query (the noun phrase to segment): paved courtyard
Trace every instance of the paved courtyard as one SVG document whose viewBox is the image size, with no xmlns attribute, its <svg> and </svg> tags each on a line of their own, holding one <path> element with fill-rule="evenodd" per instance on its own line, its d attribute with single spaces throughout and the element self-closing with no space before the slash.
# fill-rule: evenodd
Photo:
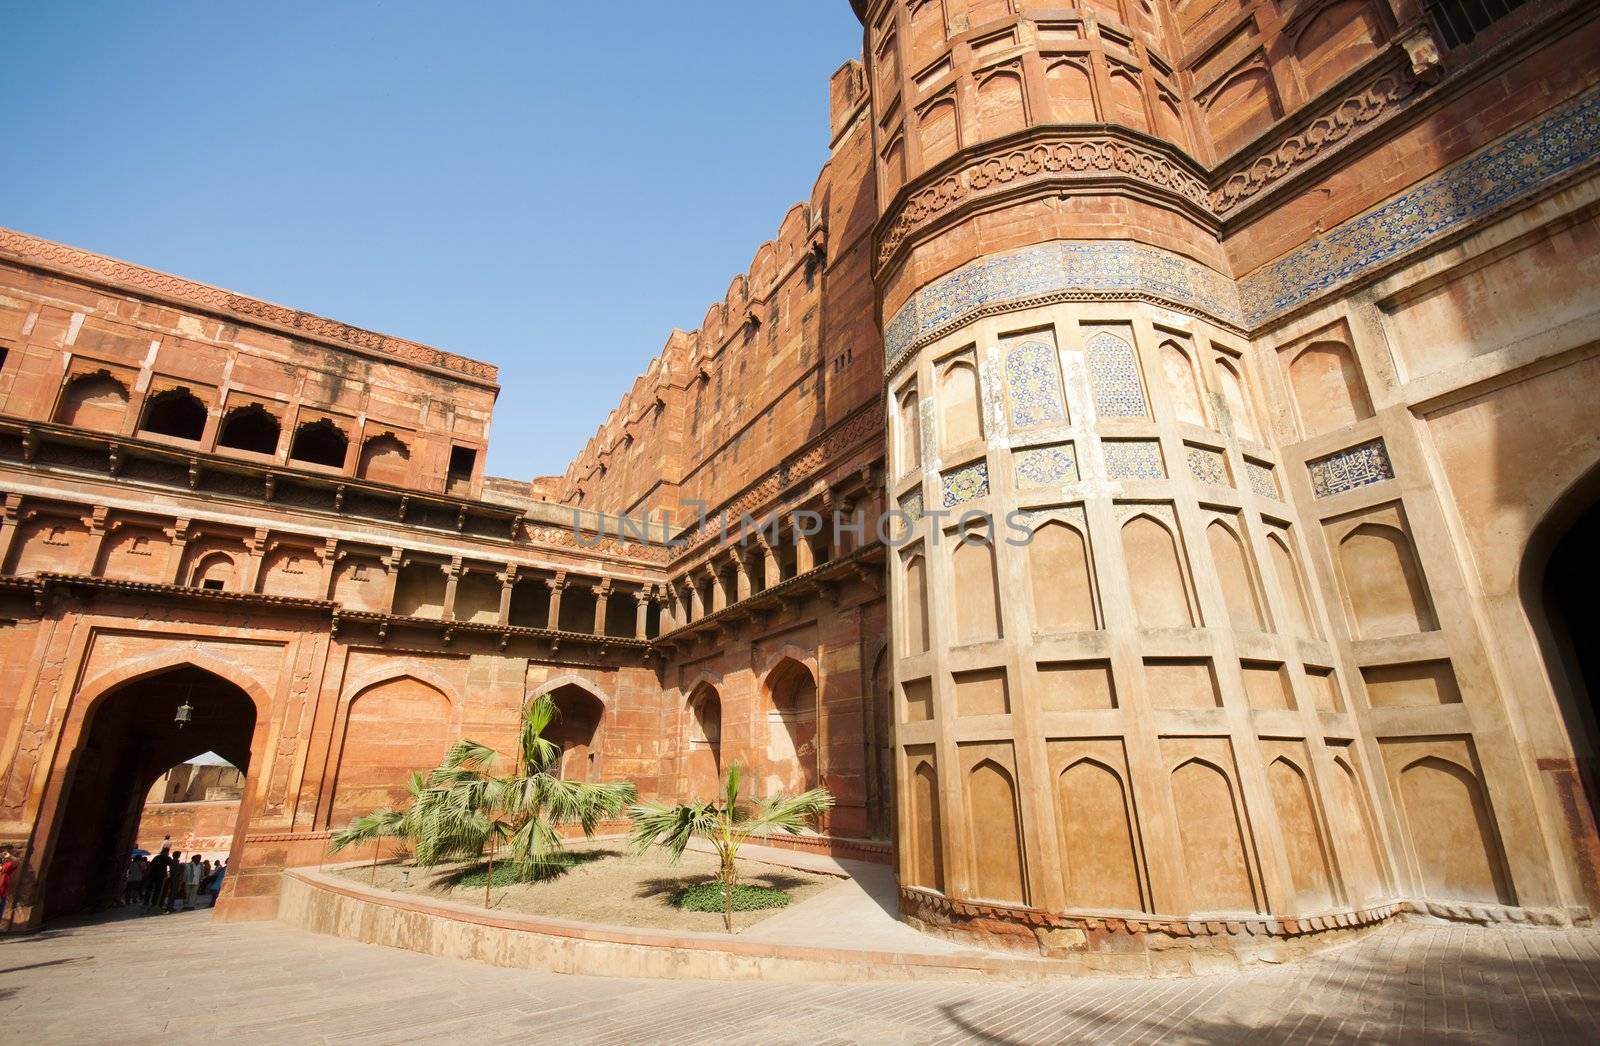
<svg viewBox="0 0 1600 1046">
<path fill-rule="evenodd" d="M 455 1036 L 477 1044 L 539 1040 L 557 1043 L 934 1043 L 1330 1041 L 1594 1042 L 1600 1022 L 1600 935 L 1400 925 L 1302 963 L 1235 975 L 1176 980 L 1073 979 L 1054 983 L 784 984 L 620 980 L 555 976 L 447 960 L 308 934 L 275 924 L 216 925 L 202 912 L 60 928 L 0 943 L 0 1029 L 26 1043 L 402 1042 Z"/>
</svg>

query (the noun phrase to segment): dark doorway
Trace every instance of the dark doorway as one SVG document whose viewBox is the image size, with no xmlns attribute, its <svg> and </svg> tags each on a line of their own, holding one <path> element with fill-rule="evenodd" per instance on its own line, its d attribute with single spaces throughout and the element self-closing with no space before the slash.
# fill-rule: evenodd
<svg viewBox="0 0 1600 1046">
<path fill-rule="evenodd" d="M 1595 822 L 1600 823 L 1600 717 L 1597 713 L 1596 698 L 1600 693 L 1600 616 L 1595 609 L 1595 598 L 1600 589 L 1600 501 L 1585 508 L 1555 541 L 1542 576 L 1542 609 L 1549 629 L 1544 637 L 1549 671 L 1567 726 L 1579 772 Z"/>
<path fill-rule="evenodd" d="M 100 909 L 112 902 L 120 890 L 147 793 L 156 779 L 177 764 L 212 751 L 247 775 L 256 716 L 255 704 L 242 689 L 214 674 L 192 666 L 181 666 L 130 682 L 103 696 L 89 714 L 83 736 L 73 755 L 64 803 L 42 887 L 44 918 Z M 174 718 L 182 704 L 192 707 L 190 721 L 180 728 Z"/>
</svg>

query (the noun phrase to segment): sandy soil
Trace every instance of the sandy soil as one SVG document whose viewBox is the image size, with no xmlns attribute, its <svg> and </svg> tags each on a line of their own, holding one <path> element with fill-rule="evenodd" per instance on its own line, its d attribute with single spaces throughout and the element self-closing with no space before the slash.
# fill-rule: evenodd
<svg viewBox="0 0 1600 1046">
<path fill-rule="evenodd" d="M 718 863 L 712 855 L 687 850 L 675 865 L 660 850 L 634 856 L 623 843 L 599 842 L 569 847 L 572 853 L 589 857 L 559 876 L 540 882 L 492 888 L 490 909 L 607 924 L 677 930 L 722 931 L 722 914 L 681 911 L 670 904 L 670 897 L 685 886 L 714 877 Z M 476 907 L 483 905 L 483 886 L 455 886 L 450 880 L 459 867 L 423 869 L 389 863 L 376 868 L 376 888 L 398 893 L 433 896 Z M 791 895 L 791 906 L 839 883 L 837 878 L 741 860 L 739 867 L 741 882 L 783 889 Z M 784 909 L 733 913 L 735 930 L 751 926 Z M 366 885 L 371 875 L 370 867 L 354 867 L 335 873 Z"/>
</svg>

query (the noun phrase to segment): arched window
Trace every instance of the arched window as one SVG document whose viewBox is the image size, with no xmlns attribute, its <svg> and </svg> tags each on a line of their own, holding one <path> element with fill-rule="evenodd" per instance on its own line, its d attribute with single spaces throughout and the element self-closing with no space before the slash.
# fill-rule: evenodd
<svg viewBox="0 0 1600 1046">
<path fill-rule="evenodd" d="M 107 370 L 102 370 L 91 373 L 82 373 L 74 376 L 66 383 L 54 420 L 59 423 L 112 432 L 121 430 L 129 398 L 127 387 Z"/>
<path fill-rule="evenodd" d="M 330 419 L 324 418 L 301 424 L 295 434 L 290 453 L 290 459 L 335 468 L 343 467 L 348 448 L 348 436 Z"/>
<path fill-rule="evenodd" d="M 140 431 L 197 441 L 203 436 L 208 409 L 187 387 L 179 387 L 156 393 L 146 401 Z"/>
<path fill-rule="evenodd" d="M 403 485 L 409 480 L 409 450 L 406 444 L 393 434 L 383 433 L 366 440 L 362 447 L 357 474 L 366 479 L 399 485 Z"/>
<path fill-rule="evenodd" d="M 259 404 L 248 404 L 228 411 L 223 418 L 219 428 L 217 446 L 271 455 L 276 453 L 281 430 L 279 419 Z"/>
</svg>

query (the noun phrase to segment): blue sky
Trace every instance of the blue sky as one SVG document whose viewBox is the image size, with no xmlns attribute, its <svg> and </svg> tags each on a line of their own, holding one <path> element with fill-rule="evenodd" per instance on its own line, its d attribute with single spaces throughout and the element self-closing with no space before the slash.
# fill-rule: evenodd
<svg viewBox="0 0 1600 1046">
<path fill-rule="evenodd" d="M 0 224 L 500 364 L 502 385 L 487 467 L 495 474 L 524 477 L 562 470 L 676 326 L 693 329 L 794 201 L 806 198 L 827 152 L 827 76 L 860 48 L 860 28 L 846 0 L 683 0 L 404 2 L 53 2 L 15 5 L 7 15 L 7 161 L 0 165 Z"/>
</svg>

